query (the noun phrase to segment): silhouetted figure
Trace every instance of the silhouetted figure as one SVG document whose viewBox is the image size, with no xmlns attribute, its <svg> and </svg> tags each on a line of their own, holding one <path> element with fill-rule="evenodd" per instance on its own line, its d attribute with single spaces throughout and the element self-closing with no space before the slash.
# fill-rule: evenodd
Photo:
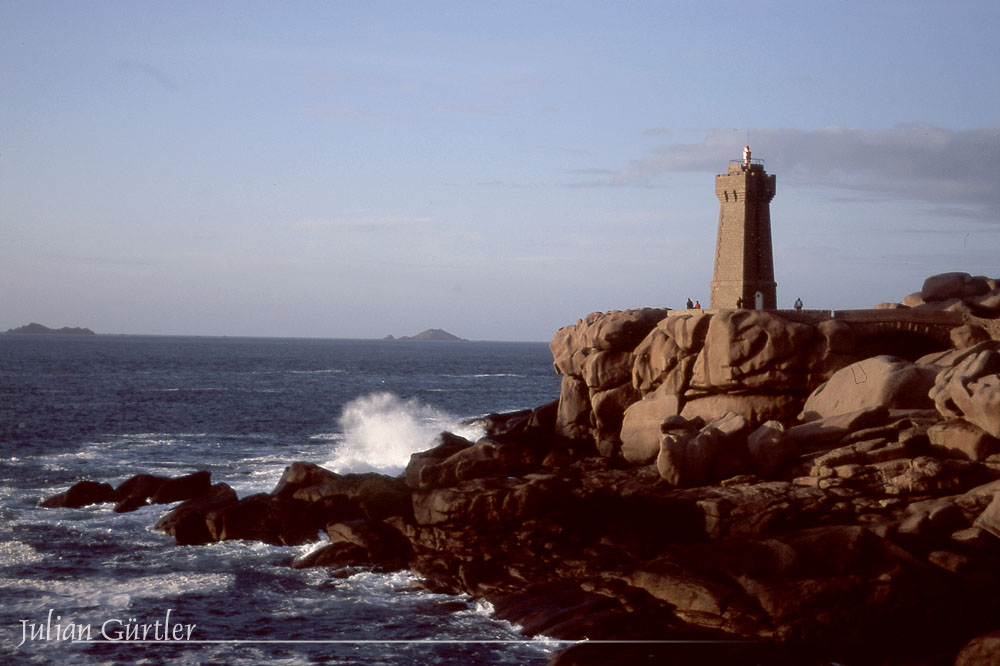
<svg viewBox="0 0 1000 666">
<path fill-rule="evenodd" d="M 802 298 L 797 298 L 794 304 L 794 307 L 797 311 L 801 311 L 803 307 L 803 303 L 801 299 Z"/>
<path fill-rule="evenodd" d="M 694 307 L 694 309 L 699 309 L 700 311 L 701 307 L 700 302 L 696 300 Z"/>
<path fill-rule="evenodd" d="M 695 306 L 689 297 L 686 302 L 686 307 L 687 309 L 691 309 Z"/>
<path fill-rule="evenodd" d="M 737 309 L 743 309 L 743 299 L 742 297 L 738 297 L 736 304 Z"/>
</svg>

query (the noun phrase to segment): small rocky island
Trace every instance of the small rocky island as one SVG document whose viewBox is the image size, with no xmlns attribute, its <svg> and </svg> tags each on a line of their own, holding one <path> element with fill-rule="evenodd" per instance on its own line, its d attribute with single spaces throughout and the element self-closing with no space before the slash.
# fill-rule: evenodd
<svg viewBox="0 0 1000 666">
<path fill-rule="evenodd" d="M 94 331 L 88 328 L 72 327 L 64 327 L 57 329 L 50 328 L 41 324 L 35 323 L 28 323 L 30 324 L 6 330 L 6 334 L 25 335 L 37 335 L 41 334 L 48 335 L 95 335 Z"/>
<path fill-rule="evenodd" d="M 395 337 L 391 335 L 387 335 L 383 340 L 398 341 L 465 341 L 465 339 L 454 335 L 442 329 L 432 328 L 413 336 L 409 336 Z"/>
<path fill-rule="evenodd" d="M 445 432 L 432 449 L 413 455 L 404 475 L 337 474 L 308 462 L 293 462 L 273 490 L 240 498 L 226 483 L 212 483 L 207 471 L 171 479 L 140 474 L 115 487 L 83 480 L 42 506 L 75 506 L 114 501 L 116 511 L 181 500 L 155 526 L 185 547 L 237 538 L 297 546 L 323 535 L 326 545 L 289 564 L 294 567 L 326 567 L 334 575 L 409 568 L 432 590 L 470 595 L 492 602 L 496 617 L 517 622 L 525 635 L 585 641 L 553 654 L 551 664 L 849 664 L 985 666 L 1000 663 L 1000 281 L 960 272 L 930 277 L 919 292 L 875 309 L 838 312 L 724 309 L 673 311 L 653 308 L 595 313 L 557 332 L 550 346 L 563 385 L 558 400 L 535 409 L 486 417 L 487 435 L 476 443 Z"/>
</svg>

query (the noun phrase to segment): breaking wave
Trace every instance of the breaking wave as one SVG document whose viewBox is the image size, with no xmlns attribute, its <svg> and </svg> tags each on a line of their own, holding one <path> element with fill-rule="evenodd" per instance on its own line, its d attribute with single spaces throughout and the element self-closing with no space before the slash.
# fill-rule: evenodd
<svg viewBox="0 0 1000 666">
<path fill-rule="evenodd" d="M 464 423 L 460 418 L 415 399 L 403 399 L 393 393 L 382 392 L 356 398 L 345 406 L 338 422 L 344 437 L 335 450 L 332 459 L 323 465 L 338 473 L 375 471 L 394 475 L 403 472 L 412 453 L 430 448 L 441 431 L 448 431 L 474 441 L 485 435 L 484 426 Z"/>
</svg>

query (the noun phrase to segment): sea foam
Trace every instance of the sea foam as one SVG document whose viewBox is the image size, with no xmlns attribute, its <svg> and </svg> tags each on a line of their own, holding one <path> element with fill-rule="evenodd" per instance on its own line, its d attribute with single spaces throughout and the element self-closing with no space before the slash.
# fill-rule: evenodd
<svg viewBox="0 0 1000 666">
<path fill-rule="evenodd" d="M 441 431 L 449 431 L 474 441 L 486 434 L 482 426 L 463 423 L 458 417 L 415 399 L 403 399 L 393 393 L 380 392 L 355 399 L 345 406 L 339 420 L 343 438 L 334 451 L 333 458 L 323 465 L 338 473 L 375 471 L 395 475 L 403 471 L 413 453 L 430 448 Z"/>
</svg>

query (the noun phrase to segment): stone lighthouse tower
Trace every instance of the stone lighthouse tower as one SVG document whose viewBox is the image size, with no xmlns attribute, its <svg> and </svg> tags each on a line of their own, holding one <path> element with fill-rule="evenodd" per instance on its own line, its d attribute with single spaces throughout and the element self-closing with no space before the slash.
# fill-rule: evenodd
<svg viewBox="0 0 1000 666">
<path fill-rule="evenodd" d="M 774 278 L 769 204 L 776 192 L 776 176 L 765 173 L 762 160 L 752 160 L 749 146 L 745 146 L 742 160 L 730 161 L 727 174 L 716 175 L 715 191 L 720 203 L 720 209 L 713 279 L 710 285 L 710 308 L 730 309 L 741 306 L 748 309 L 777 309 L 776 284 Z"/>
</svg>

